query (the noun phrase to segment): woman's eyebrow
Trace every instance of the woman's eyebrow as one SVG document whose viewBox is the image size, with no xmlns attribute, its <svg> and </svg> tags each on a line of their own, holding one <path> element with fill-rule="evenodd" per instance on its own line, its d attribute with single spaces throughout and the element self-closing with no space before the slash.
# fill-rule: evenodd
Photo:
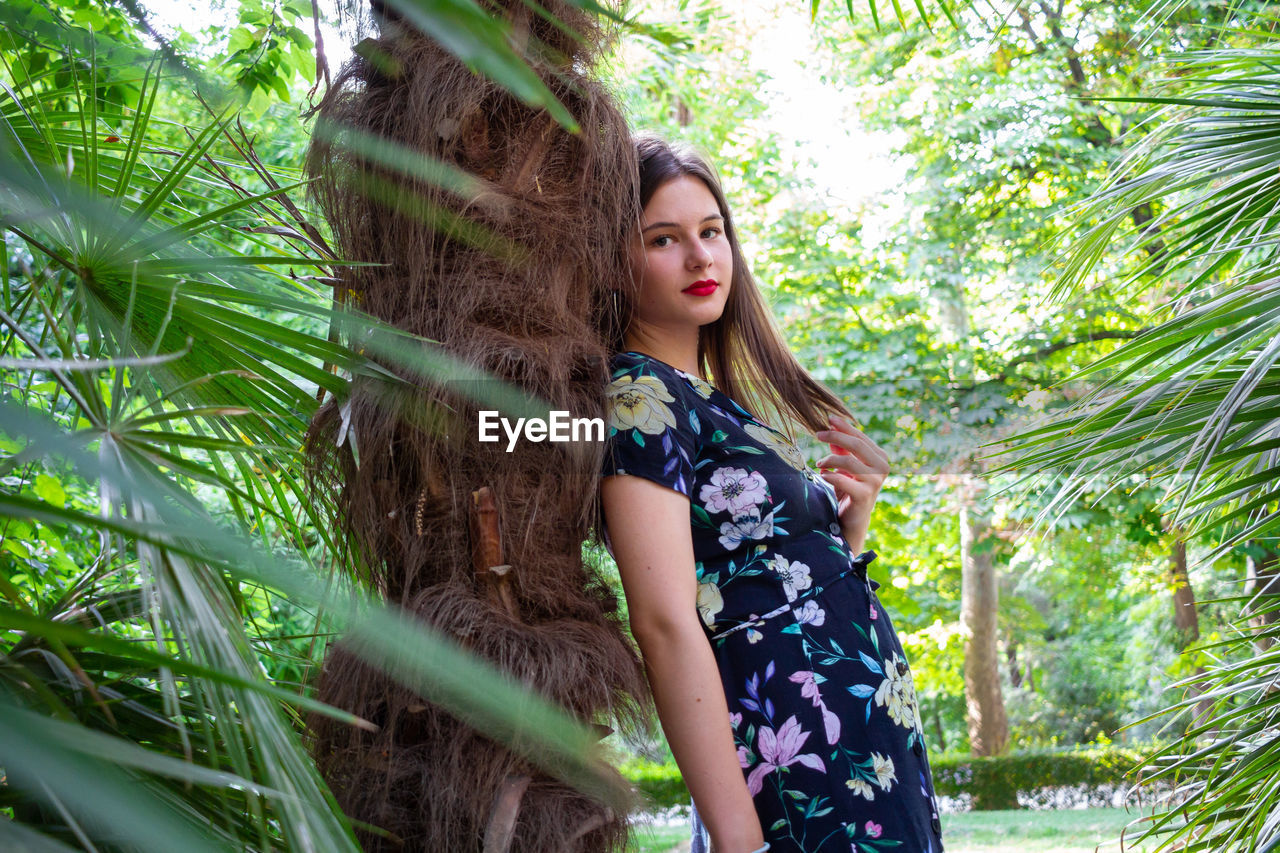
<svg viewBox="0 0 1280 853">
<path fill-rule="evenodd" d="M 678 228 L 678 223 L 664 221 L 650 224 L 642 229 L 642 233 L 657 228 Z M 702 219 L 699 224 L 714 220 L 723 220 L 723 216 L 719 213 L 715 213 L 707 216 Z"/>
</svg>

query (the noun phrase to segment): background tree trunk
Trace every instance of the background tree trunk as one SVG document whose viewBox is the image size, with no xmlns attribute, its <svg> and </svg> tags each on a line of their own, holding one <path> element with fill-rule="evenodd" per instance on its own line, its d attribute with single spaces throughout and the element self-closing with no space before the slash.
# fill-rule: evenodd
<svg viewBox="0 0 1280 853">
<path fill-rule="evenodd" d="M 1246 569 L 1247 575 L 1245 593 L 1251 596 L 1259 595 L 1264 596 L 1251 603 L 1248 609 L 1252 614 L 1249 620 L 1250 625 L 1260 629 L 1280 622 L 1280 611 L 1273 611 L 1262 613 L 1255 612 L 1274 603 L 1276 597 L 1280 597 L 1280 553 L 1256 541 L 1250 541 L 1251 550 L 1257 550 L 1261 555 L 1248 554 L 1246 558 Z M 1253 643 L 1259 654 L 1268 651 L 1274 644 L 1274 638 L 1260 636 L 1254 638 Z"/>
<path fill-rule="evenodd" d="M 1006 656 L 1009 678 L 1012 688 L 1018 688 L 1022 686 L 1023 676 L 1019 663 L 1017 655 L 1017 643 L 1011 640 L 1006 645 Z"/>
<path fill-rule="evenodd" d="M 1186 542 L 1179 537 L 1173 544 L 1169 567 L 1169 579 L 1173 592 L 1174 620 L 1177 648 L 1179 652 L 1183 651 L 1200 637 L 1198 616 L 1194 591 L 1190 583 L 1187 566 Z"/>
<path fill-rule="evenodd" d="M 967 493 L 962 500 L 960 511 L 962 576 L 961 625 L 965 641 L 965 688 L 971 752 L 979 756 L 997 755 L 1006 748 L 1008 740 L 1008 724 L 999 674 L 999 656 L 997 642 L 998 591 L 992 556 L 984 544 L 990 533 L 989 523 L 969 507 L 972 495 Z"/>
<path fill-rule="evenodd" d="M 961 625 L 964 638 L 964 675 L 968 730 L 972 755 L 991 756 L 1003 752 L 1008 745 L 1008 723 L 1000 679 L 1000 658 L 997 640 L 997 619 L 999 596 L 992 554 L 989 547 L 990 525 L 970 504 L 977 489 L 964 488 L 960 508 L 962 578 Z M 974 792 L 972 807 L 976 810 L 1017 808 L 1016 791 L 1011 790 Z M 965 477 L 966 487 L 975 483 L 975 478 Z"/>
<path fill-rule="evenodd" d="M 1172 592 L 1174 615 L 1175 639 L 1177 650 L 1181 653 L 1200 638 L 1199 620 L 1195 594 L 1187 570 L 1187 549 L 1185 540 L 1180 535 L 1175 540 L 1171 549 L 1168 574 Z M 1212 709 L 1212 702 L 1204 700 L 1197 704 L 1192 726 L 1207 722 Z M 1198 681 L 1187 687 L 1190 697 L 1205 693 L 1206 685 Z M 1196 666 L 1195 675 L 1203 675 L 1203 667 Z"/>
</svg>

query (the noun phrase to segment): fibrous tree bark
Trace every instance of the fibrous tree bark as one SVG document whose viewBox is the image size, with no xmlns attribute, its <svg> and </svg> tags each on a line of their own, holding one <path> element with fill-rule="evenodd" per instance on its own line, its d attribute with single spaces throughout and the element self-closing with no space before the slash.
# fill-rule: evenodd
<svg viewBox="0 0 1280 853">
<path fill-rule="evenodd" d="M 509 23 L 513 43 L 582 128 L 577 134 L 469 67 L 413 25 L 420 15 L 407 0 L 372 0 L 378 34 L 361 42 L 324 97 L 307 165 L 317 200 L 332 228 L 338 257 L 355 264 L 338 269 L 335 301 L 424 339 L 444 352 L 578 418 L 604 418 L 609 354 L 625 322 L 610 298 L 612 286 L 633 282 L 624 242 L 639 217 L 635 146 L 619 108 L 590 71 L 604 40 L 597 19 L 572 0 L 492 0 L 485 9 Z M 509 453 L 504 442 L 480 442 L 478 387 L 427 376 L 353 338 L 379 365 L 352 377 L 348 398 L 327 400 L 313 422 L 309 448 L 316 487 L 334 506 L 334 523 L 364 580 L 383 596 L 587 724 L 641 726 L 649 694 L 638 654 L 626 636 L 612 588 L 583 561 L 582 545 L 598 527 L 603 442 L 521 442 Z M 319 698 L 377 724 L 372 733 L 316 716 L 310 720 L 316 760 L 344 810 L 364 825 L 357 828 L 366 849 L 450 853 L 590 853 L 626 846 L 626 809 L 609 807 L 628 786 L 601 760 L 598 791 L 578 791 L 430 700 L 404 687 L 339 643 L 327 655 L 318 686 Z"/>
</svg>

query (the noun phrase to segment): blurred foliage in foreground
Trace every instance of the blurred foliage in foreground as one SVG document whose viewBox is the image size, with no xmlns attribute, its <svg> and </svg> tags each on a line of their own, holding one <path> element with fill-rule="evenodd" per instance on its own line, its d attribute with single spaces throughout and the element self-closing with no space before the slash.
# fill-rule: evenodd
<svg viewBox="0 0 1280 853">
<path fill-rule="evenodd" d="M 1156 754 L 1187 806 L 1162 816 L 1167 842 L 1195 850 L 1263 850 L 1278 837 L 1277 602 L 1265 568 L 1275 569 L 1277 175 L 1274 25 L 1251 4 L 1073 4 L 1039 4 L 1009 26 L 964 11 L 961 28 L 876 30 L 832 3 L 814 4 L 821 30 L 808 66 L 837 91 L 907 164 L 903 186 L 852 207 L 815 190 L 814 171 L 769 124 L 768 75 L 744 62 L 753 34 L 714 3 L 677 3 L 671 24 L 624 38 L 618 84 L 638 124 L 701 142 L 722 166 L 757 266 L 798 356 L 833 383 L 844 380 L 872 437 L 905 463 L 881 500 L 880 547 L 894 574 L 884 591 L 909 644 L 934 745 L 965 748 L 956 517 L 945 463 L 1047 411 L 1056 420 L 1022 448 L 1021 468 L 1053 474 L 1046 487 L 990 502 L 1002 585 L 1000 628 L 1014 741 L 1023 748 L 1155 735 L 1163 721 L 1187 738 Z M 289 200 L 307 131 L 295 113 L 317 75 L 309 5 L 241 3 L 224 26 L 169 33 L 161 52 L 187 64 L 155 64 L 155 42 L 125 7 L 88 0 L 0 4 L 0 213 L 4 225 L 0 296 L 0 478 L 0 749 L 7 774 L 0 838 L 65 850 L 125 836 L 146 849 L 352 849 L 351 832 L 315 776 L 299 732 L 314 660 L 337 631 L 366 632 L 371 656 L 401 644 L 402 677 L 539 746 L 544 758 L 584 742 L 570 725 L 548 725 L 499 679 L 483 680 L 434 638 L 397 624 L 336 580 L 325 527 L 304 488 L 297 449 L 319 391 L 342 394 L 343 376 L 367 365 L 332 343 L 325 238 Z M 1168 556 L 1176 539 L 1190 543 L 1202 638 L 1181 654 L 1170 615 Z M 244 106 L 251 149 L 235 118 L 190 96 L 196 87 Z M 1094 364 L 1095 392 L 1074 410 L 1066 376 Z M 1025 535 L 1042 511 L 1056 526 L 1043 541 Z M 1019 474 L 988 472 L 999 487 Z"/>
<path fill-rule="evenodd" d="M 372 725 L 311 699 L 310 674 L 327 641 L 341 635 L 355 652 L 554 774 L 621 807 L 593 769 L 596 735 L 457 647 L 344 582 L 324 510 L 307 489 L 300 448 L 320 396 L 343 398 L 351 374 L 381 368 L 332 341 L 335 324 L 356 324 L 366 345 L 421 378 L 454 368 L 426 346 L 333 308 L 327 271 L 337 260 L 293 198 L 301 195 L 297 169 L 261 154 L 220 93 L 217 76 L 179 61 L 171 41 L 158 53 L 144 48 L 140 25 L 113 6 L 51 7 L 27 3 L 0 36 L 0 206 L 4 244 L 0 257 L 0 466 L 4 487 L 0 502 L 0 758 L 5 770 L 0 847 L 176 850 L 355 850 L 356 839 L 305 749 L 302 713 L 326 714 L 358 727 Z"/>
</svg>

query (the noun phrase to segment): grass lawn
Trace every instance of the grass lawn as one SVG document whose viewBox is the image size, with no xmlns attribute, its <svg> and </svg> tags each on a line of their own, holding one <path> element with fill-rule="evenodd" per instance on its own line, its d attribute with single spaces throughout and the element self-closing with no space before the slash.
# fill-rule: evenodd
<svg viewBox="0 0 1280 853">
<path fill-rule="evenodd" d="M 947 853 L 1095 853 L 1120 853 L 1119 837 L 1126 825 L 1140 815 L 1136 810 L 1128 812 L 1122 809 L 1097 808 L 1080 810 L 1040 811 L 1021 810 L 959 813 L 942 816 L 944 841 Z M 670 853 L 687 850 L 688 823 L 666 827 L 636 826 L 631 849 L 635 853 Z M 1130 841 L 1137 836 L 1136 828 L 1125 832 L 1124 852 L 1147 853 L 1154 846 L 1134 847 Z"/>
<path fill-rule="evenodd" d="M 628 850 L 637 853 L 664 853 L 675 850 L 688 850 L 688 842 L 690 835 L 690 826 L 687 822 L 664 826 L 638 826 L 633 829 L 631 841 Z"/>
<path fill-rule="evenodd" d="M 1083 810 L 1035 811 L 1021 810 L 959 813 L 942 816 L 943 837 L 948 853 L 1095 853 L 1121 853 L 1119 839 L 1127 824 L 1140 816 L 1138 810 L 1096 808 Z M 1125 831 L 1124 850 L 1139 853 L 1153 849 L 1154 845 L 1136 847 L 1131 842 L 1139 833 L 1139 826 Z"/>
</svg>

